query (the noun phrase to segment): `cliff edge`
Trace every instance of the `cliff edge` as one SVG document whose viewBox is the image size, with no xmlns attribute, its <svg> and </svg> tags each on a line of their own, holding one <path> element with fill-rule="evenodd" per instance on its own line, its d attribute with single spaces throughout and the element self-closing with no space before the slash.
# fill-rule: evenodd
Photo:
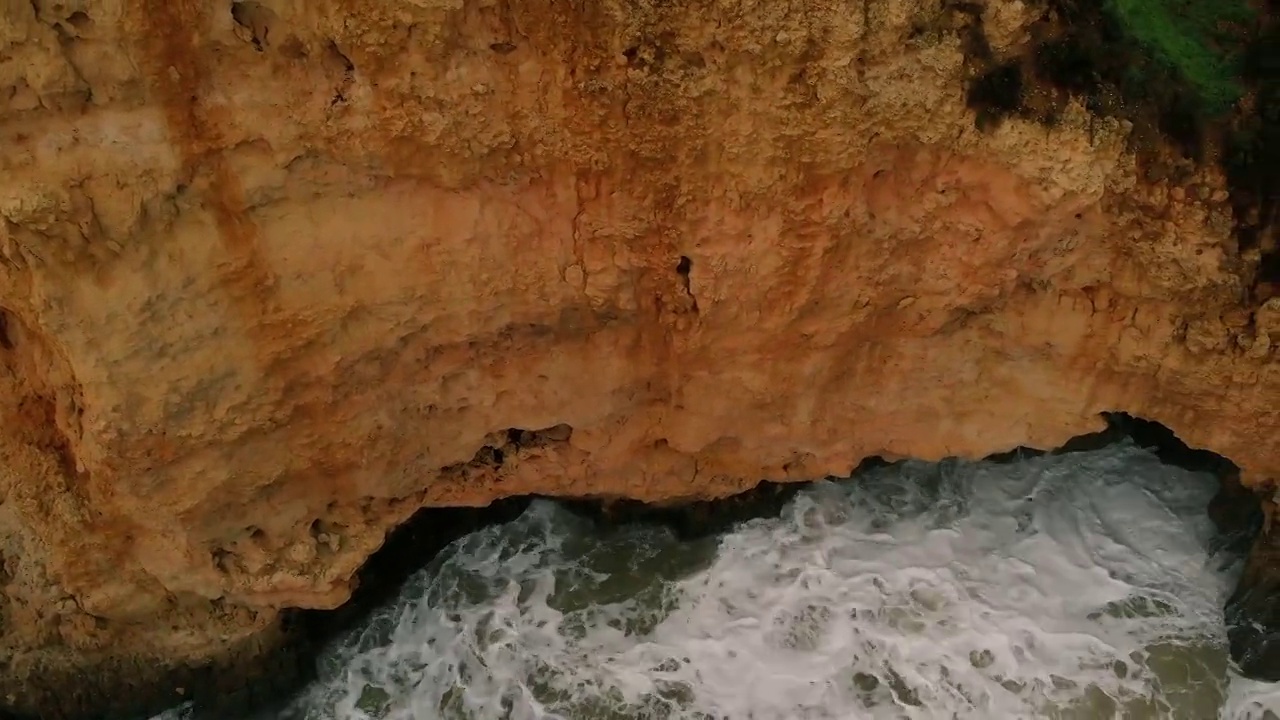
<svg viewBox="0 0 1280 720">
<path fill-rule="evenodd" d="M 150 683 L 163 669 L 255 653 L 272 642 L 283 608 L 336 608 L 351 594 L 351 577 L 391 530 L 421 507 L 477 505 L 520 493 L 671 501 L 727 496 L 760 482 L 846 474 L 865 456 L 977 456 L 1021 445 L 1049 447 L 1100 427 L 1108 410 L 1155 420 L 1240 465 L 1244 484 L 1261 489 L 1280 476 L 1273 440 L 1280 432 L 1280 302 L 1265 283 L 1274 205 L 1234 206 L 1229 165 L 1193 156 L 1166 135 L 1134 139 L 1141 122 L 1102 110 L 1071 86 L 1037 90 L 1033 76 L 1009 73 L 1061 10 L 1040 2 L 657 0 L 527 3 L 486 0 L 307 1 L 37 0 L 0 4 L 0 693 L 14 708 L 72 715 L 95 702 L 92 682 L 76 698 L 64 691 L 71 678 Z M 1035 108 L 974 94 L 1012 81 Z"/>
</svg>

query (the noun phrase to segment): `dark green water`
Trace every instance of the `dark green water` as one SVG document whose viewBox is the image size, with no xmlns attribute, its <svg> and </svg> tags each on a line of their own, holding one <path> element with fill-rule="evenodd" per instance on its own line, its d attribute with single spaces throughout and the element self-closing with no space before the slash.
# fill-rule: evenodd
<svg viewBox="0 0 1280 720">
<path fill-rule="evenodd" d="M 1147 452 L 1122 443 L 1102 450 L 1009 463 L 905 463 L 874 470 L 851 482 L 819 484 L 800 493 L 775 517 L 751 520 L 713 537 L 683 540 L 664 527 L 638 524 L 605 529 L 551 502 L 536 502 L 518 520 L 472 533 L 453 544 L 406 584 L 399 597 L 319 659 L 322 679 L 282 717 L 302 719 L 579 720 L 801 720 L 872 718 L 1155 718 L 1276 720 L 1280 689 L 1239 679 L 1228 660 L 1221 608 L 1238 570 L 1204 512 L 1218 485 L 1213 477 L 1163 465 Z"/>
</svg>

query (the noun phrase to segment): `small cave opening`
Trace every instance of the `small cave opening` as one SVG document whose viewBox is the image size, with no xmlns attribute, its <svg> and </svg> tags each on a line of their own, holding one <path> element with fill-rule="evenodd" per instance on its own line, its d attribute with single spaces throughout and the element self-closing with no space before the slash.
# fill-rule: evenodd
<svg viewBox="0 0 1280 720">
<path fill-rule="evenodd" d="M 264 52 L 269 46 L 271 42 L 270 36 L 272 28 L 279 23 L 279 19 L 273 10 L 261 3 L 250 0 L 234 0 L 230 8 L 230 13 L 235 24 L 242 30 L 245 40 L 250 43 L 257 52 Z"/>
<path fill-rule="evenodd" d="M 509 522 L 522 514 L 531 502 L 531 497 L 516 497 L 497 501 L 486 507 L 423 508 L 388 535 L 382 547 L 369 558 L 358 573 L 354 591 L 349 601 L 336 610 L 309 610 L 297 612 L 289 619 L 314 642 L 326 640 L 351 629 L 366 619 L 371 610 L 382 607 L 397 594 L 412 575 L 421 570 L 446 546 L 464 536 L 487 526 Z"/>
<path fill-rule="evenodd" d="M 985 130 L 991 128 L 1003 118 L 1014 114 L 1022 108 L 1024 88 L 1022 68 L 1018 63 L 1005 63 L 988 70 L 972 82 L 966 94 L 966 102 L 968 107 L 977 113 L 975 121 L 979 129 Z"/>
<path fill-rule="evenodd" d="M 89 15 L 82 10 L 76 10 L 67 17 L 66 22 L 80 32 L 84 32 L 92 28 L 93 22 Z"/>
<path fill-rule="evenodd" d="M 0 349 L 7 350 L 14 350 L 15 343 L 11 332 L 8 312 L 0 307 Z"/>
<path fill-rule="evenodd" d="M 577 579 L 547 596 L 558 612 L 582 612 L 582 592 L 602 593 L 609 602 L 625 602 L 636 577 L 651 573 L 667 576 L 714 566 L 719 560 L 709 557 L 731 532 L 760 533 L 784 513 L 799 524 L 776 537 L 801 537 L 870 509 L 897 511 L 919 501 L 936 505 L 940 517 L 955 517 L 967 512 L 974 499 L 956 497 L 947 479 L 965 467 L 993 468 L 1087 456 L 1119 447 L 1133 447 L 1151 466 L 1213 476 L 1218 488 L 1198 511 L 1220 529 L 1217 550 L 1242 556 L 1253 554 L 1241 582 L 1223 609 L 1231 656 L 1246 677 L 1269 679 L 1280 667 L 1280 561 L 1279 544 L 1264 541 L 1264 508 L 1255 491 L 1241 484 L 1239 467 L 1215 453 L 1190 447 L 1164 425 L 1122 413 L 1107 413 L 1105 430 L 1074 438 L 1055 450 L 1020 447 L 973 461 L 951 459 L 935 463 L 867 457 L 847 478 L 829 478 L 806 482 L 763 482 L 747 492 L 721 500 L 648 504 L 618 497 L 512 497 L 483 508 L 427 508 L 393 531 L 359 571 L 357 588 L 349 601 L 333 611 L 291 611 L 286 622 L 294 656 L 303 660 L 286 684 L 277 683 L 271 697 L 251 696 L 250 709 L 280 708 L 304 686 L 318 680 L 313 659 L 336 639 L 354 632 L 389 634 L 385 619 L 370 625 L 375 613 L 397 599 L 415 573 L 439 571 L 435 560 L 444 547 L 473 533 L 527 524 L 513 545 L 491 550 L 493 555 L 450 583 L 478 588 L 512 568 L 528 567 L 530 560 L 519 554 L 554 522 L 568 525 L 572 532 L 549 546 L 551 555 L 574 547 L 580 567 L 564 576 Z M 545 442 L 545 432 L 514 429 L 493 434 L 472 462 L 492 466 L 492 451 L 501 447 L 512 455 Z M 845 507 L 828 505 L 833 488 L 857 487 L 862 483 L 886 483 L 886 477 L 897 483 L 881 498 Z M 493 586 L 508 584 L 520 604 L 532 602 L 541 583 L 517 574 Z M 699 559 L 655 562 L 652 548 L 696 546 L 704 553 Z M 1120 615 L 1159 611 L 1164 605 L 1154 600 L 1150 606 L 1109 608 Z M 885 552 L 892 552 L 894 525 L 874 526 L 882 533 Z M 900 679 L 866 677 L 866 687 L 892 687 Z M 385 702 L 384 696 L 374 693 L 360 702 Z M 777 553 L 762 546 L 759 557 L 774 558 Z M 630 623 L 648 621 L 626 620 L 619 627 L 638 633 Z M 974 668 L 992 660 L 979 652 Z M 216 717 L 199 711 L 191 717 Z M 554 430 L 557 438 L 571 431 Z"/>
</svg>

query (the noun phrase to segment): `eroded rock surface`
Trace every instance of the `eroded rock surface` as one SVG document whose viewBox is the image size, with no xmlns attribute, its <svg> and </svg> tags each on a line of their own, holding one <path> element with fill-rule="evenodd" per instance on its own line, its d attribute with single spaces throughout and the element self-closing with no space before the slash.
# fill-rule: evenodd
<svg viewBox="0 0 1280 720">
<path fill-rule="evenodd" d="M 1020 445 L 1048 447 L 1101 426 L 1100 411 L 1122 411 L 1164 423 L 1189 443 L 1232 458 L 1255 487 L 1277 476 L 1279 309 L 1252 294 L 1258 257 L 1237 250 L 1223 178 L 1205 169 L 1151 182 L 1127 147 L 1128 127 L 1070 104 L 1052 128 L 1012 117 L 980 132 L 966 103 L 967 67 L 959 33 L 919 31 L 948 11 L 936 0 L 764 2 L 737 0 L 516 3 L 460 0 L 196 2 L 192 0 L 37 0 L 0 5 L 0 681 L 14 707 L 38 708 L 65 677 L 216 657 L 258 642 L 284 608 L 334 608 L 349 596 L 352 575 L 391 529 L 423 505 L 473 505 L 522 493 L 669 500 L 726 496 L 761 481 L 847 473 L 862 457 L 980 455 Z M 994 53 L 1015 53 L 1033 12 L 989 11 Z"/>
</svg>

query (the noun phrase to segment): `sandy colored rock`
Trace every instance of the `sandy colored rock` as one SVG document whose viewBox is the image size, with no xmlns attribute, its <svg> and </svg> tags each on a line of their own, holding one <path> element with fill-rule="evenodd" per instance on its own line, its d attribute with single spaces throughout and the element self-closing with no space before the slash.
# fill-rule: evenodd
<svg viewBox="0 0 1280 720">
<path fill-rule="evenodd" d="M 1275 307 L 1253 322 L 1253 260 L 1238 255 L 1226 210 L 1187 188 L 1141 182 L 1124 125 L 1072 108 L 1054 129 L 1014 119 L 981 133 L 965 105 L 962 45 L 955 35 L 912 36 L 912 29 L 943 11 L 933 0 L 882 0 L 875 3 L 615 0 L 546 3 L 440 0 L 203 3 L 191 0 L 38 0 L 0 5 L 0 650 L 0 697 L 28 692 L 34 672 L 158 658 L 175 661 L 210 657 L 272 626 L 280 608 L 335 608 L 348 597 L 352 575 L 391 529 L 423 505 L 475 505 L 519 493 L 669 500 L 726 496 L 761 481 L 845 474 L 865 456 L 977 456 L 1019 445 L 1050 446 L 1101 426 L 1100 412 L 1121 411 L 1165 423 L 1188 442 L 1229 456 L 1255 486 L 1280 474 Z M 1018 43 L 1023 14 L 991 10 L 1001 43 Z"/>
</svg>

